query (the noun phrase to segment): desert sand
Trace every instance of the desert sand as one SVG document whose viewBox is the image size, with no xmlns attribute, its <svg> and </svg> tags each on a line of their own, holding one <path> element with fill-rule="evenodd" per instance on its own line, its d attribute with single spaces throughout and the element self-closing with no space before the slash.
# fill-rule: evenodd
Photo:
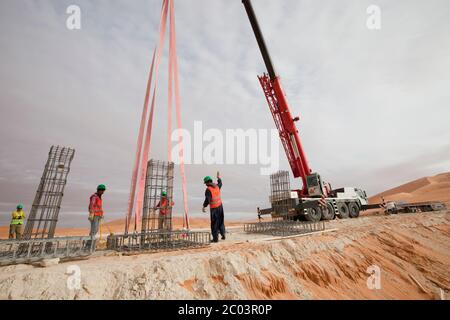
<svg viewBox="0 0 450 320">
<path fill-rule="evenodd" d="M 404 201 L 411 202 L 434 201 L 444 202 L 450 209 L 450 173 L 444 173 L 431 177 L 426 177 L 407 183 L 395 188 L 385 191 L 370 198 L 371 203 L 381 203 L 381 197 L 384 197 L 386 201 Z"/>
<path fill-rule="evenodd" d="M 357 219 L 334 220 L 327 223 L 327 231 L 320 233 L 288 238 L 276 238 L 264 235 L 245 234 L 240 226 L 228 228 L 227 240 L 201 249 L 134 255 L 129 255 L 108 251 L 97 251 L 90 259 L 66 262 L 44 268 L 27 265 L 0 267 L 0 299 L 443 299 L 449 299 L 450 289 L 450 210 L 437 212 L 391 215 L 363 215 Z M 450 199 L 450 173 L 420 179 L 375 196 L 371 200 L 376 202 L 382 195 L 388 200 L 405 200 L 414 201 L 437 200 L 448 203 Z M 69 275 L 68 266 L 77 265 L 81 271 L 81 284 L 79 288 L 69 289 L 67 283 Z M 369 288 L 368 282 L 370 268 L 380 268 L 380 285 L 378 289 Z M 114 221 L 107 224 L 111 230 L 123 230 L 122 221 Z M 194 222 L 191 227 L 208 227 L 208 218 Z"/>
<path fill-rule="evenodd" d="M 328 228 L 337 230 L 325 233 L 287 239 L 267 239 L 258 235 L 243 241 L 241 231 L 232 229 L 227 240 L 203 249 L 128 256 L 113 252 L 98 252 L 88 260 L 72 261 L 45 268 L 40 268 L 28 265 L 17 265 L 0 268 L 0 299 L 439 299 L 442 293 L 446 299 L 450 291 L 450 214 L 446 212 L 383 216 L 373 216 L 331 221 Z M 70 274 L 68 267 L 76 264 L 81 269 L 81 286 L 77 289 L 69 289 L 66 284 Z M 372 266 L 377 266 L 381 272 L 380 289 L 372 290 L 367 287 L 368 269 Z"/>
</svg>

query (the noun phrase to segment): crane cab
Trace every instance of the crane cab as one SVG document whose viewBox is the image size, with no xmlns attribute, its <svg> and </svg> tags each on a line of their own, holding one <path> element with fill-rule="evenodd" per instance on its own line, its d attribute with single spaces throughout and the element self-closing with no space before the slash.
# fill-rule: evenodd
<svg viewBox="0 0 450 320">
<path fill-rule="evenodd" d="M 307 195 L 310 197 L 318 197 L 327 196 L 329 192 L 329 187 L 326 183 L 322 181 L 321 176 L 317 173 L 312 173 L 306 177 L 307 189 Z"/>
</svg>

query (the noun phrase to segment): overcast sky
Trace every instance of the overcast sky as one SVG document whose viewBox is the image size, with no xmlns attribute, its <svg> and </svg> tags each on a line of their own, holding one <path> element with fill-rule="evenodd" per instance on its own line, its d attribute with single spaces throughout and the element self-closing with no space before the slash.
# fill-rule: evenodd
<svg viewBox="0 0 450 320">
<path fill-rule="evenodd" d="M 417 1 L 311 0 L 253 1 L 276 68 L 282 79 L 293 114 L 301 116 L 300 132 L 311 167 L 334 186 L 358 186 L 373 194 L 420 177 L 450 171 L 450 2 L 446 0 Z M 76 153 L 62 206 L 62 213 L 79 213 L 84 223 L 88 198 L 99 183 L 106 183 L 105 207 L 108 217 L 124 217 L 137 135 L 151 55 L 156 42 L 161 0 L 69 0 L 0 0 L 0 213 L 4 222 L 17 203 L 24 203 L 29 212 L 51 144 L 75 147 Z M 183 126 L 191 131 L 195 121 L 203 121 L 203 129 L 273 129 L 274 124 L 256 76 L 266 71 L 241 0 L 177 0 L 175 4 L 180 75 Z M 186 167 L 190 210 L 194 216 L 200 216 L 204 190 L 201 179 L 220 170 L 224 180 L 223 194 L 226 212 L 254 218 L 256 206 L 268 206 L 269 177 L 260 175 L 260 165 L 190 165 Z M 160 71 L 160 84 L 150 158 L 167 160 L 167 61 L 164 57 Z M 80 5 L 82 29 L 70 31 L 66 27 L 66 8 L 72 4 Z M 366 25 L 368 6 L 373 4 L 381 8 L 381 30 L 369 30 Z M 176 214 L 181 212 L 180 186 L 177 173 L 175 190 Z M 280 150 L 280 168 L 288 169 L 284 151 Z"/>
</svg>

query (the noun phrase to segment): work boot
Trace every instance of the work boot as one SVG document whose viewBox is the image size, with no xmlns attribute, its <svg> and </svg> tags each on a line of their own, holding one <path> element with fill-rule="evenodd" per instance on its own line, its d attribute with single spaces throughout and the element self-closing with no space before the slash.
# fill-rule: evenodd
<svg viewBox="0 0 450 320">
<path fill-rule="evenodd" d="M 209 242 L 213 243 L 218 243 L 219 242 L 218 239 L 214 239 Z"/>
<path fill-rule="evenodd" d="M 222 235 L 221 240 L 226 240 L 226 239 L 225 235 Z"/>
</svg>

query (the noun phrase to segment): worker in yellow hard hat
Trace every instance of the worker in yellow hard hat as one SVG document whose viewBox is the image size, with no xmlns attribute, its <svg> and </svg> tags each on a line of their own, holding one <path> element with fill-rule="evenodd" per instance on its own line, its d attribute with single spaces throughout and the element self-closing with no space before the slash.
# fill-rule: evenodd
<svg viewBox="0 0 450 320">
<path fill-rule="evenodd" d="M 23 204 L 19 204 L 14 212 L 12 212 L 12 219 L 10 225 L 9 235 L 9 239 L 14 239 L 15 236 L 18 241 L 22 238 L 23 230 L 23 226 L 25 218 L 25 213 L 23 209 Z"/>
</svg>

